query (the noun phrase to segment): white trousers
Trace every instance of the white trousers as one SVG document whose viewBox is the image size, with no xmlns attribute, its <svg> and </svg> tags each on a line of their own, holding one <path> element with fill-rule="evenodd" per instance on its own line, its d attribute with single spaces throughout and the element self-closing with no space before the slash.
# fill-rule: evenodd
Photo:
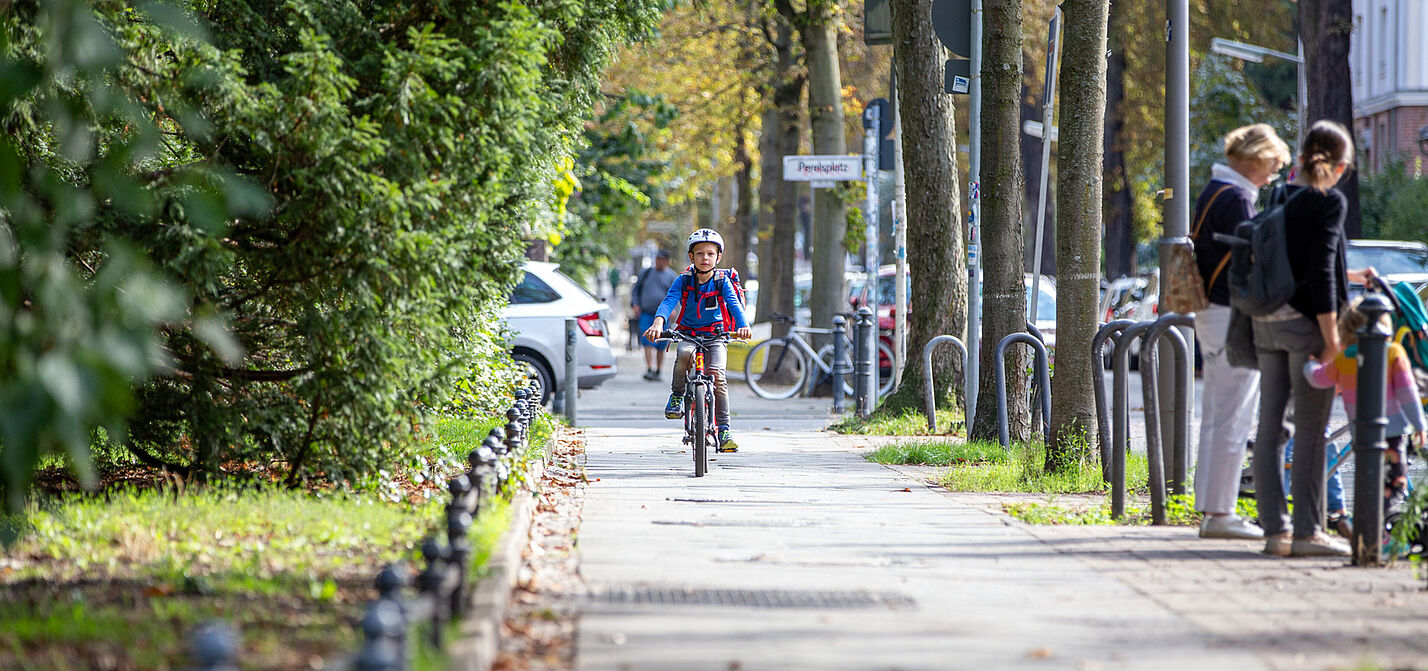
<svg viewBox="0 0 1428 671">
<path fill-rule="evenodd" d="M 1259 393 L 1259 374 L 1257 370 L 1231 367 L 1226 358 L 1225 339 L 1231 308 L 1212 303 L 1208 308 L 1195 314 L 1195 330 L 1203 361 L 1203 385 L 1200 430 L 1194 485 L 1196 511 L 1221 514 L 1234 512 L 1248 436 L 1253 428 Z"/>
</svg>

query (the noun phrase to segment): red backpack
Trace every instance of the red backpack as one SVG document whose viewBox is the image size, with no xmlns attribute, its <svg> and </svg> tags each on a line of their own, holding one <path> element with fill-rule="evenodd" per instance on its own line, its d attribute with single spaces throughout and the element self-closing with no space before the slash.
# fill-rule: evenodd
<svg viewBox="0 0 1428 671">
<path fill-rule="evenodd" d="M 736 321 L 723 300 L 722 292 L 715 282 L 714 291 L 701 293 L 698 300 L 703 301 L 712 296 L 717 300 L 721 311 L 723 332 L 731 333 L 737 329 Z M 741 308 L 746 307 L 746 299 L 737 270 L 731 268 L 727 269 L 715 268 L 713 279 L 724 278 L 730 282 L 735 296 Z M 681 307 L 687 306 L 691 294 L 698 288 L 698 283 L 694 272 L 694 268 L 691 264 L 685 271 L 685 281 L 680 303 Z"/>
</svg>

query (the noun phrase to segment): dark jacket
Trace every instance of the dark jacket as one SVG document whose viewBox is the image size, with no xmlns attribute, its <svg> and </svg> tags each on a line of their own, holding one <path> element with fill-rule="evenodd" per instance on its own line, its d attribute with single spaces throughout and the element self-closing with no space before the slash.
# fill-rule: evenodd
<svg viewBox="0 0 1428 671">
<path fill-rule="evenodd" d="M 1213 233 L 1233 234 L 1239 223 L 1254 216 L 1254 203 L 1245 197 L 1243 191 L 1230 183 L 1218 180 L 1210 180 L 1200 194 L 1191 221 L 1191 227 L 1197 264 L 1203 281 L 1207 283 L 1206 292 L 1208 298 L 1212 303 L 1229 306 L 1228 274 L 1227 268 L 1216 275 L 1216 270 L 1231 251 L 1228 246 L 1213 239 Z"/>
<path fill-rule="evenodd" d="M 1285 220 L 1287 232 L 1287 254 L 1298 286 L 1289 304 L 1310 320 L 1315 320 L 1317 315 L 1337 311 L 1347 302 L 1346 250 L 1347 242 L 1343 227 L 1347 209 L 1347 199 L 1337 188 L 1321 193 L 1311 188 L 1294 185 L 1289 187 L 1291 196 L 1302 190 L 1285 208 Z"/>
</svg>

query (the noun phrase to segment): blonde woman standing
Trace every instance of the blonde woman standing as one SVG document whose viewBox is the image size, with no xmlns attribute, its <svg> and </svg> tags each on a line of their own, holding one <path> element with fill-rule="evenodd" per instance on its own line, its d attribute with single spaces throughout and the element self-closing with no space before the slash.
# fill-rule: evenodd
<svg viewBox="0 0 1428 671">
<path fill-rule="evenodd" d="M 1224 138 L 1225 162 L 1212 165 L 1212 176 L 1197 200 L 1192 230 L 1197 262 L 1211 305 L 1195 314 L 1195 334 L 1202 355 L 1204 383 L 1198 451 L 1194 485 L 1196 509 L 1204 514 L 1199 533 L 1200 537 L 1258 539 L 1264 535 L 1258 526 L 1234 514 L 1247 437 L 1252 427 L 1259 386 L 1258 370 L 1231 367 L 1225 354 L 1226 332 L 1230 317 L 1227 264 L 1230 247 L 1213 240 L 1213 233 L 1233 234 L 1237 224 L 1255 215 L 1259 189 L 1269 183 L 1291 159 L 1288 147 L 1269 125 L 1261 123 L 1237 128 Z"/>
</svg>

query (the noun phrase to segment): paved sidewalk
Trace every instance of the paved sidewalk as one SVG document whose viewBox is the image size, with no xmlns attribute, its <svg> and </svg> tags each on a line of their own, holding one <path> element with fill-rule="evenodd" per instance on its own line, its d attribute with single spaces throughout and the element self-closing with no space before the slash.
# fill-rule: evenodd
<svg viewBox="0 0 1428 671">
<path fill-rule="evenodd" d="M 923 483 L 916 470 L 885 467 L 862 460 L 859 448 L 873 441 L 808 430 L 824 401 L 763 402 L 734 387 L 742 451 L 718 456 L 708 476 L 696 480 L 676 422 L 657 419 L 665 387 L 638 380 L 639 369 L 626 368 L 619 378 L 582 399 L 587 435 L 588 487 L 579 539 L 581 571 L 590 593 L 580 607 L 576 664 L 583 669 L 1330 669 L 1373 663 L 1369 668 L 1420 668 L 1428 648 L 1421 623 L 1428 614 L 1428 596 L 1406 568 L 1367 570 L 1346 568 L 1340 560 L 1268 559 L 1250 542 L 1199 540 L 1189 528 L 1110 527 L 1030 527 L 1000 513 L 1003 496 L 951 493 Z"/>
</svg>

